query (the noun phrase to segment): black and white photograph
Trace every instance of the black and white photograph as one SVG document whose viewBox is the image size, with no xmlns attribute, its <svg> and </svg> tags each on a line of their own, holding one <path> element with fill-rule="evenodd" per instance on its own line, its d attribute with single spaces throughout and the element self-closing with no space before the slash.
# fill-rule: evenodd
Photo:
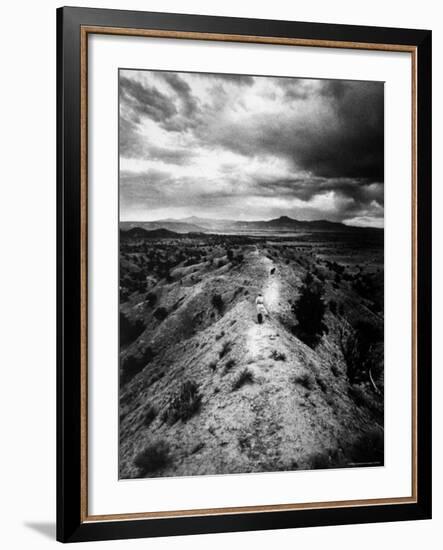
<svg viewBox="0 0 443 550">
<path fill-rule="evenodd" d="M 384 466 L 384 82 L 357 81 L 119 69 L 119 479 L 256 473 L 338 468 L 364 468 Z"/>
</svg>

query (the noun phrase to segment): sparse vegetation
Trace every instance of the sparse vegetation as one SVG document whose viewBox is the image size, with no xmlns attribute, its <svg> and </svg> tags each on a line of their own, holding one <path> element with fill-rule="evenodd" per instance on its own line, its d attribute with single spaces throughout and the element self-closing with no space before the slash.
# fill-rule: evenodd
<svg viewBox="0 0 443 550">
<path fill-rule="evenodd" d="M 276 361 L 286 361 L 286 354 L 277 350 L 274 349 L 271 353 L 270 356 L 270 358 L 274 359 Z"/>
<path fill-rule="evenodd" d="M 312 454 L 309 461 L 309 465 L 310 469 L 327 469 L 331 467 L 331 460 L 329 451 L 325 451 L 321 452 Z"/>
<path fill-rule="evenodd" d="M 252 371 L 247 368 L 244 368 L 239 374 L 235 380 L 233 384 L 233 391 L 237 390 L 246 384 L 253 383 L 254 379 L 254 375 L 253 375 Z"/>
<path fill-rule="evenodd" d="M 301 370 L 301 371 L 295 374 L 294 374 L 292 379 L 294 383 L 300 385 L 306 389 L 308 390 L 312 390 L 315 385 L 314 379 L 311 373 L 306 370 Z"/>
<path fill-rule="evenodd" d="M 336 363 L 334 362 L 333 361 L 330 365 L 330 367 L 332 374 L 336 377 L 338 377 L 340 373 L 340 371 Z"/>
<path fill-rule="evenodd" d="M 292 311 L 297 318 L 298 324 L 295 328 L 295 332 L 299 338 L 311 347 L 315 347 L 320 337 L 326 330 L 326 326 L 323 321 L 325 310 L 325 305 L 323 301 L 323 290 L 320 284 L 314 282 L 312 276 L 309 272 L 305 278 L 298 300 L 292 306 Z"/>
<path fill-rule="evenodd" d="M 126 346 L 136 340 L 144 330 L 145 326 L 143 322 L 139 319 L 131 319 L 126 315 L 122 312 L 120 312 L 120 346 Z"/>
<path fill-rule="evenodd" d="M 156 417 L 158 413 L 157 409 L 152 405 L 150 403 L 146 408 L 144 414 L 144 418 L 143 422 L 146 427 L 149 427 Z"/>
<path fill-rule="evenodd" d="M 355 328 L 350 328 L 346 329 L 342 327 L 339 332 L 339 341 L 344 360 L 346 365 L 348 377 L 351 383 L 367 379 L 371 370 L 376 370 L 379 366 L 380 360 L 377 352 L 377 348 L 382 339 L 382 332 L 375 325 L 361 321 L 356 324 Z"/>
<path fill-rule="evenodd" d="M 346 464 L 345 458 L 343 454 L 344 453 L 337 449 L 324 449 L 324 450 L 311 454 L 308 460 L 308 467 L 311 469 L 326 469 L 333 468 L 342 467 Z"/>
<path fill-rule="evenodd" d="M 226 362 L 225 367 L 225 372 L 227 372 L 231 370 L 235 365 L 236 363 L 234 359 L 230 359 Z"/>
<path fill-rule="evenodd" d="M 217 293 L 213 295 L 212 300 L 212 304 L 217 310 L 219 314 L 221 314 L 223 310 L 224 306 L 224 302 L 222 296 L 219 294 Z"/>
<path fill-rule="evenodd" d="M 324 379 L 317 375 L 315 378 L 315 380 L 318 386 L 319 386 L 323 393 L 326 393 L 328 389 L 327 385 L 324 380 Z"/>
<path fill-rule="evenodd" d="M 232 343 L 229 341 L 225 341 L 219 353 L 219 355 L 220 359 L 224 357 L 225 355 L 229 353 L 232 348 Z"/>
<path fill-rule="evenodd" d="M 120 240 L 120 477 L 130 477 L 221 473 L 228 460 L 230 472 L 342 467 L 365 462 L 383 463 L 383 414 L 383 261 L 382 232 L 363 240 L 350 233 L 342 239 L 334 233 L 299 233 L 253 235 L 182 234 L 160 239 L 145 239 L 138 236 Z M 261 326 L 256 325 L 255 300 L 261 290 L 270 314 Z M 224 422 L 224 414 L 228 420 L 245 414 L 245 429 L 230 430 L 230 421 Z M 287 422 L 283 434 L 281 416 L 294 409 L 294 423 Z M 373 339 L 361 322 L 370 324 L 377 334 Z M 375 434 L 366 431 L 373 425 Z"/>
<path fill-rule="evenodd" d="M 205 444 L 205 443 L 201 441 L 201 442 L 196 443 L 192 449 L 191 450 L 191 454 L 195 454 L 197 453 L 204 448 Z"/>
<path fill-rule="evenodd" d="M 348 394 L 356 405 L 361 408 L 365 407 L 369 411 L 373 414 L 374 418 L 380 423 L 383 423 L 383 402 L 379 395 L 376 395 L 370 388 L 368 384 L 363 384 L 359 385 L 349 385 Z"/>
<path fill-rule="evenodd" d="M 384 434 L 382 429 L 378 428 L 374 428 L 358 437 L 352 444 L 347 453 L 348 459 L 352 460 L 355 464 L 375 463 L 383 465 L 384 461 Z"/>
<path fill-rule="evenodd" d="M 134 464 L 140 471 L 142 475 L 157 471 L 168 464 L 170 457 L 170 451 L 169 444 L 163 440 L 158 440 L 148 446 L 136 455 L 134 459 Z"/>
<path fill-rule="evenodd" d="M 162 321 L 168 316 L 168 312 L 166 308 L 162 307 L 158 307 L 154 312 L 154 317 L 161 322 Z"/>
<path fill-rule="evenodd" d="M 149 292 L 146 297 L 147 304 L 151 307 L 154 307 L 157 301 L 157 297 L 153 292 Z"/>
<path fill-rule="evenodd" d="M 142 370 L 143 370 L 146 365 L 151 362 L 154 357 L 154 353 L 151 347 L 147 347 L 146 349 L 142 350 L 138 349 L 136 352 L 129 354 L 123 359 L 121 361 L 121 368 L 120 385 L 122 386 L 128 382 L 137 374 Z"/>
<path fill-rule="evenodd" d="M 183 383 L 179 391 L 174 396 L 169 406 L 165 412 L 163 419 L 170 424 L 173 424 L 179 420 L 186 421 L 199 411 L 202 397 L 199 391 L 197 384 L 194 381 L 190 380 Z"/>
</svg>

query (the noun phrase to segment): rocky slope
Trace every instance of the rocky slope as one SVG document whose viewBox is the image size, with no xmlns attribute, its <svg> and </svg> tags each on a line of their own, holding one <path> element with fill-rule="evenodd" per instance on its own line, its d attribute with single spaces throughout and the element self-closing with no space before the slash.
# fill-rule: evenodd
<svg viewBox="0 0 443 550">
<path fill-rule="evenodd" d="M 340 341 L 352 318 L 362 318 L 382 327 L 382 316 L 372 311 L 347 282 L 329 283 L 334 277 L 326 262 L 296 249 L 280 249 L 259 243 L 242 246 L 243 261 L 238 262 L 225 256 L 188 266 L 181 265 L 172 270 L 170 280 L 153 281 L 148 293 L 137 293 L 121 306 L 122 315 L 134 330 L 132 341 L 122 348 L 121 359 L 120 430 L 120 477 L 199 475 L 351 466 L 361 462 L 381 464 L 380 441 L 383 437 L 382 372 L 377 373 L 375 390 L 367 379 L 351 386 Z M 326 278 L 325 301 L 337 300 L 348 313 L 327 311 L 325 318 L 327 331 L 313 349 L 294 335 L 291 303 L 297 298 L 303 277 L 314 268 Z M 262 291 L 269 315 L 263 324 L 256 323 L 255 296 Z"/>
</svg>

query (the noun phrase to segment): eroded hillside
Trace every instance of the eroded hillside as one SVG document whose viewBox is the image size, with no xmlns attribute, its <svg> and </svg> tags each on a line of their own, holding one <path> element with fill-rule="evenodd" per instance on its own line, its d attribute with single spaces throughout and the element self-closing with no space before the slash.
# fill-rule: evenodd
<svg viewBox="0 0 443 550">
<path fill-rule="evenodd" d="M 363 463 L 374 465 L 383 463 L 383 249 L 376 243 L 347 242 L 338 248 L 330 241 L 320 240 L 314 245 L 277 238 L 269 239 L 207 236 L 193 239 L 150 241 L 137 240 L 126 242 L 121 252 L 120 477 L 199 475 L 351 466 Z M 322 291 L 324 329 L 314 343 L 300 335 L 294 309 L 308 274 Z M 257 322 L 255 298 L 261 291 L 269 315 L 262 325 Z"/>
</svg>

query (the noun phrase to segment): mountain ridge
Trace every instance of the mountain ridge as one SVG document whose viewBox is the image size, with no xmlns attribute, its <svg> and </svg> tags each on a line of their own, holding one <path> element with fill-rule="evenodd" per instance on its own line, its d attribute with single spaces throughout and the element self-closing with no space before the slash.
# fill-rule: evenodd
<svg viewBox="0 0 443 550">
<path fill-rule="evenodd" d="M 138 222 L 134 221 L 128 221 L 120 222 L 120 229 L 125 232 L 134 228 L 141 228 L 147 231 L 163 229 L 179 234 L 196 233 L 232 233 L 236 231 L 244 232 L 249 230 L 258 231 L 284 231 L 288 232 L 295 231 L 315 231 L 346 232 L 367 231 L 376 232 L 383 231 L 383 228 L 376 228 L 368 226 L 351 226 L 340 222 L 336 222 L 325 219 L 317 220 L 299 220 L 286 216 L 282 216 L 268 220 L 257 220 L 247 221 L 235 220 L 202 218 L 195 216 L 189 216 L 189 217 L 177 219 L 171 218 L 161 219 L 147 222 L 143 221 Z"/>
</svg>

